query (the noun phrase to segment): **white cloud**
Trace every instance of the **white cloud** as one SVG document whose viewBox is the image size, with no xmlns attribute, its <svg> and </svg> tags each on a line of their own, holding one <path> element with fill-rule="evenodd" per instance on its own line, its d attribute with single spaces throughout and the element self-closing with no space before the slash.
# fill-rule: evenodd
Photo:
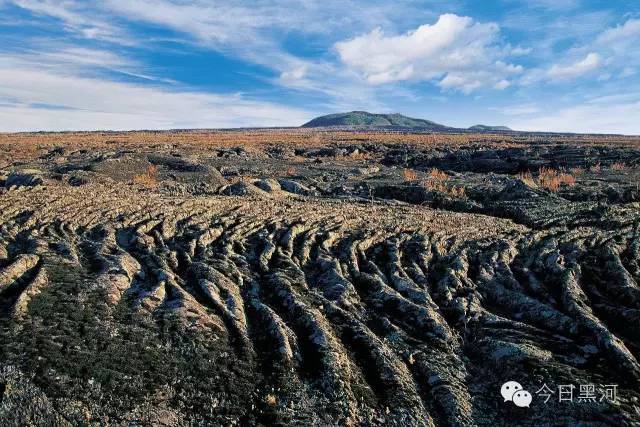
<svg viewBox="0 0 640 427">
<path fill-rule="evenodd" d="M 12 2 L 17 6 L 31 11 L 37 14 L 52 16 L 75 26 L 79 26 L 85 24 L 86 22 L 85 18 L 80 14 L 73 12 L 69 7 L 72 2 L 63 2 L 47 0 L 13 0 Z"/>
<path fill-rule="evenodd" d="M 614 72 L 618 72 L 622 78 L 633 74 L 636 68 L 640 67 L 640 19 L 629 19 L 624 24 L 608 29 L 600 34 L 592 45 L 607 58 L 609 67 Z"/>
<path fill-rule="evenodd" d="M 273 77 L 263 77 L 270 83 L 291 89 L 317 92 L 341 102 L 349 98 L 371 99 L 371 92 L 358 83 L 352 74 L 337 68 L 335 62 L 326 58 L 303 58 L 287 51 L 283 44 L 290 34 L 311 34 L 324 38 L 334 38 L 345 32 L 364 27 L 373 21 L 382 24 L 389 24 L 393 18 L 409 16 L 414 7 L 410 5 L 399 6 L 379 0 L 355 0 L 349 3 L 339 0 L 326 0 L 322 3 L 296 0 L 267 0 L 259 2 L 249 2 L 245 0 L 231 0 L 223 2 L 204 0 L 106 0 L 98 3 L 76 0 L 10 0 L 15 4 L 39 15 L 53 17 L 63 22 L 63 28 L 77 36 L 144 48 L 149 46 L 146 42 L 147 37 L 130 24 L 138 23 L 171 31 L 170 37 L 173 41 L 187 46 L 193 44 L 273 70 Z"/>
<path fill-rule="evenodd" d="M 104 16 L 94 13 L 91 8 L 91 3 L 87 2 L 79 2 L 75 0 L 55 1 L 57 0 L 11 0 L 12 3 L 37 15 L 53 17 L 63 22 L 66 29 L 73 32 L 80 34 L 89 39 L 99 39 L 124 42 L 122 30 L 116 27 L 104 19 Z"/>
<path fill-rule="evenodd" d="M 573 58 L 573 62 L 561 64 L 557 63 L 546 69 L 540 67 L 529 70 L 519 82 L 525 85 L 530 85 L 550 80 L 560 82 L 590 76 L 601 82 L 611 81 L 617 78 L 624 78 L 633 75 L 640 66 L 640 19 L 630 19 L 620 25 L 606 29 L 593 36 L 590 42 L 569 49 L 562 55 Z"/>
<path fill-rule="evenodd" d="M 513 102 L 532 103 L 504 109 L 503 114 L 521 123 L 563 127 L 540 109 L 550 101 L 543 83 L 552 81 L 554 94 L 567 103 L 583 90 L 569 91 L 574 82 L 588 84 L 591 93 L 622 93 L 637 82 L 637 71 L 640 67 L 640 19 L 630 19 L 606 30 L 616 11 L 579 8 L 580 0 L 537 0 L 518 7 L 514 0 L 502 0 L 513 7 L 500 14 L 500 26 L 450 14 L 438 16 L 441 11 L 458 10 L 451 2 L 435 1 L 426 9 L 423 2 L 387 2 L 383 0 L 326 0 L 322 2 L 291 0 L 227 0 L 105 0 L 101 2 L 80 0 L 0 0 L 0 25 L 27 25 L 41 33 L 66 31 L 67 42 L 81 40 L 82 47 L 56 46 L 51 37 L 20 40 L 15 36 L 0 49 L 0 97 L 0 126 L 56 126 L 60 128 L 107 128 L 233 126 L 269 124 L 296 124 L 309 117 L 303 110 L 250 99 L 246 96 L 203 93 L 157 76 L 141 62 L 152 55 L 148 50 L 165 48 L 152 40 L 153 34 L 190 49 L 209 49 L 262 67 L 252 67 L 252 77 L 288 89 L 309 94 L 309 102 L 329 110 L 360 109 L 386 111 L 432 99 L 434 91 L 406 83 L 428 81 L 443 89 L 443 97 L 451 90 L 469 93 L 483 88 L 501 90 L 515 86 Z M 637 120 L 637 116 L 615 106 L 634 106 L 638 101 L 622 100 L 563 108 L 561 113 L 565 119 L 585 117 L 599 109 L 606 118 L 607 108 Z M 11 3 L 31 12 L 21 24 L 1 8 Z M 465 98 L 480 108 L 496 100 L 483 99 Z M 116 52 L 142 52 L 138 60 L 118 56 Z M 290 49 L 293 39 L 305 41 L 301 49 Z M 522 67 L 511 63 L 523 61 L 530 65 L 525 73 Z M 611 118 L 609 129 L 626 118 Z M 137 84 L 115 81 L 125 75 Z M 557 48 L 574 42 L 573 47 L 558 53 Z M 399 33 L 398 24 L 415 30 Z M 510 28 L 508 34 L 501 34 L 500 28 Z M 16 76 L 25 71 L 22 83 Z M 447 106 L 462 107 L 454 101 Z M 558 8 L 572 13 L 556 13 Z M 518 39 L 506 39 L 514 33 Z"/>
<path fill-rule="evenodd" d="M 55 2 L 44 0 L 13 0 L 35 14 L 53 17 L 64 22 L 63 28 L 76 37 L 85 35 L 85 24 L 103 19 L 114 25 L 112 36 L 107 42 L 83 41 L 84 45 L 108 46 L 122 51 L 120 44 L 144 47 L 145 35 L 133 39 L 132 34 L 140 34 L 129 26 L 134 21 L 174 31 L 170 36 L 174 42 L 186 45 L 196 43 L 205 48 L 214 50 L 258 64 L 275 71 L 273 76 L 261 75 L 266 82 L 309 93 L 314 92 L 330 99 L 327 103 L 332 109 L 337 106 L 381 108 L 375 93 L 356 79 L 354 75 L 328 61 L 317 59 L 301 59 L 283 49 L 279 39 L 285 32 L 277 30 L 328 31 L 329 19 L 317 19 L 317 13 L 335 8 L 312 3 L 296 4 L 294 0 L 274 1 L 251 4 L 241 1 L 231 1 L 224 4 L 213 4 L 207 1 L 196 1 L 188 3 L 165 0 L 134 0 L 130 1 L 108 0 L 99 3 L 70 0 Z M 31 67 L 53 68 L 57 74 L 70 62 L 75 75 L 95 77 L 96 71 L 103 76 L 107 71 L 111 79 L 114 72 L 143 79 L 172 84 L 178 83 L 152 74 L 143 64 L 114 55 L 110 51 L 60 46 L 50 40 L 28 40 L 21 44 L 20 59 Z M 381 17 L 388 15 L 375 5 L 360 14 L 344 15 L 341 23 L 353 23 L 357 19 L 370 18 L 377 14 Z M 329 6 L 346 7 L 336 0 L 327 0 Z M 40 24 L 47 26 L 52 24 L 44 19 Z M 295 8 L 297 13 L 282 13 Z M 0 53 L 10 50 L 0 47 Z M 24 50 L 31 44 L 32 50 Z"/>
<path fill-rule="evenodd" d="M 78 75 L 94 75 L 98 73 L 116 73 L 143 80 L 175 84 L 174 80 L 151 75 L 144 73 L 143 65 L 132 59 L 123 57 L 111 51 L 61 44 L 55 42 L 45 41 L 37 44 L 31 49 L 16 53 L 3 54 L 0 49 L 0 57 L 5 62 L 4 67 L 29 68 L 59 72 L 74 73 Z"/>
<path fill-rule="evenodd" d="M 188 44 L 193 43 L 282 72 L 290 71 L 304 65 L 305 61 L 288 53 L 280 46 L 276 29 L 302 29 L 308 33 L 320 27 L 310 18 L 305 25 L 304 20 L 310 12 L 306 6 L 297 7 L 294 0 L 267 1 L 255 4 L 240 0 L 231 0 L 225 3 L 197 0 L 188 2 L 171 0 L 107 0 L 99 2 L 92 2 L 77 0 L 10 0 L 14 4 L 38 16 L 47 16 L 62 21 L 64 29 L 77 36 L 124 45 L 144 46 L 145 38 L 135 37 L 131 32 L 130 23 L 139 22 L 173 31 L 182 38 L 179 42 Z M 298 13 L 283 13 L 295 8 Z"/>
<path fill-rule="evenodd" d="M 47 56 L 42 57 L 39 65 L 33 53 L 25 58 L 19 55 L 0 55 L 0 131 L 61 130 L 83 130 L 106 129 L 116 130 L 139 129 L 153 129 L 299 125 L 310 118 L 312 114 L 306 111 L 269 102 L 252 100 L 238 94 L 221 94 L 197 92 L 182 89 L 172 90 L 153 85 L 144 85 L 114 81 L 94 76 L 85 76 L 87 70 L 65 57 L 65 62 L 58 64 L 54 62 L 45 63 Z"/>
<path fill-rule="evenodd" d="M 493 23 L 475 23 L 472 18 L 459 16 L 452 14 L 444 14 L 432 25 L 425 24 L 403 35 L 387 36 L 380 28 L 352 39 L 336 43 L 335 47 L 343 63 L 362 74 L 370 84 L 379 84 L 407 80 L 419 81 L 434 80 L 443 88 L 458 89 L 467 93 L 484 86 L 505 86 L 500 82 L 520 72 L 523 68 L 500 61 L 504 51 L 498 47 L 499 27 Z"/>
<path fill-rule="evenodd" d="M 636 70 L 632 67 L 626 67 L 621 71 L 620 76 L 622 78 L 624 78 L 632 76 L 635 74 L 636 74 Z"/>
<path fill-rule="evenodd" d="M 505 89 L 511 85 L 511 84 L 508 80 L 504 79 L 496 83 L 494 86 L 495 89 L 501 90 Z"/>
<path fill-rule="evenodd" d="M 51 65 L 56 66 L 72 65 L 74 67 L 99 67 L 112 69 L 129 68 L 139 65 L 136 62 L 118 55 L 114 52 L 92 48 L 64 45 L 57 46 L 51 43 L 39 46 L 39 50 L 32 51 L 28 51 L 19 57 L 21 61 L 26 61 L 43 66 Z"/>
<path fill-rule="evenodd" d="M 285 71 L 281 73 L 280 77 L 283 81 L 287 81 L 295 84 L 295 83 L 300 81 L 306 77 L 307 71 L 305 66 L 301 66 L 296 68 L 289 71 Z"/>
<path fill-rule="evenodd" d="M 169 28 L 180 33 L 191 34 L 194 38 L 219 47 L 240 41 L 255 42 L 257 29 L 278 25 L 279 19 L 285 20 L 286 16 L 279 17 L 272 13 L 267 14 L 263 7 L 257 5 L 253 8 L 235 4 L 231 2 L 223 5 L 210 2 L 197 1 L 188 3 L 163 0 L 105 0 L 104 5 L 106 10 L 134 21 L 143 21 Z M 262 17 L 258 14 L 264 12 Z"/>
<path fill-rule="evenodd" d="M 601 57 L 598 53 L 590 52 L 581 60 L 572 64 L 566 65 L 567 66 L 554 65 L 548 70 L 547 75 L 553 79 L 565 79 L 578 77 L 588 73 L 598 68 L 602 62 Z"/>
<path fill-rule="evenodd" d="M 513 56 L 523 56 L 528 55 L 534 50 L 530 47 L 525 48 L 521 46 L 515 46 L 517 47 L 510 48 L 509 54 Z"/>
<path fill-rule="evenodd" d="M 598 36 L 596 43 L 605 46 L 611 46 L 616 49 L 618 48 L 620 43 L 627 44 L 635 44 L 634 39 L 640 36 L 640 19 L 630 19 L 623 24 L 609 29 L 608 29 Z"/>
<path fill-rule="evenodd" d="M 514 129 L 529 131 L 546 131 L 592 133 L 618 133 L 634 135 L 640 135 L 640 96 L 636 94 L 632 97 L 626 97 L 622 99 L 618 96 L 597 98 L 581 104 L 553 110 L 546 113 L 507 122 L 508 126 Z"/>
</svg>

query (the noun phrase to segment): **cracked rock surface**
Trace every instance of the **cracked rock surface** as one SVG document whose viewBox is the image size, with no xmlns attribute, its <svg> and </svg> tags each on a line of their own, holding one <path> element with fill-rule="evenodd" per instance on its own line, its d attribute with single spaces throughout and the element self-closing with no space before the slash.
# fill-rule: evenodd
<svg viewBox="0 0 640 427">
<path fill-rule="evenodd" d="M 240 151 L 222 135 L 122 134 L 90 135 L 43 136 L 39 150 L 0 157 L 5 188 L 0 192 L 0 425 L 375 425 L 432 426 L 554 425 L 632 426 L 640 424 L 640 217 L 635 187 L 638 141 L 557 141 L 536 143 L 481 135 L 456 152 L 456 140 L 427 145 L 397 135 L 325 134 L 302 132 L 290 134 L 266 133 Z M 529 162 L 548 162 L 553 153 L 564 152 L 572 168 L 601 162 L 603 170 L 584 172 L 574 186 L 552 191 L 524 183 L 513 174 L 518 155 L 532 152 Z M 545 384 L 550 387 L 566 384 L 616 385 L 616 400 L 600 398 L 565 403 L 533 394 Z M 466 197 L 454 200 L 402 178 L 400 166 L 425 175 L 434 163 L 466 188 Z M 530 408 L 519 408 L 499 395 L 503 382 L 518 381 L 534 395 Z M 623 161 L 626 168 L 610 169 L 608 165 Z M 394 150 L 407 151 L 402 159 Z"/>
</svg>

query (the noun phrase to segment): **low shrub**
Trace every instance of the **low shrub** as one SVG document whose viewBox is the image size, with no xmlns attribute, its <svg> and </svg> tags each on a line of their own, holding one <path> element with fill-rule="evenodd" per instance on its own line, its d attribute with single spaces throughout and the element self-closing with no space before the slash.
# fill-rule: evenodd
<svg viewBox="0 0 640 427">
<path fill-rule="evenodd" d="M 158 178 L 158 166 L 154 165 L 150 165 L 147 169 L 145 173 L 137 175 L 133 178 L 133 182 L 144 187 L 149 188 L 155 188 L 159 185 Z"/>
</svg>

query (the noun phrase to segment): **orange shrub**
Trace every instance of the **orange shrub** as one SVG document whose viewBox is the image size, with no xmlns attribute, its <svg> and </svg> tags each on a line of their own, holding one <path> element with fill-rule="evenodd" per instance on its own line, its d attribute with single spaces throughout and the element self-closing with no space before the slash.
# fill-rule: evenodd
<svg viewBox="0 0 640 427">
<path fill-rule="evenodd" d="M 466 198 L 466 189 L 462 186 L 448 185 L 441 181 L 436 180 L 428 179 L 423 184 L 426 189 L 458 198 Z"/>
<path fill-rule="evenodd" d="M 619 171 L 623 171 L 627 169 L 627 167 L 624 163 L 618 162 L 611 164 L 611 169 L 614 170 Z"/>
<path fill-rule="evenodd" d="M 404 170 L 403 168 L 403 177 L 405 181 L 413 181 L 417 179 L 418 177 L 418 175 L 416 171 L 414 170 L 405 168 Z"/>
<path fill-rule="evenodd" d="M 158 185 L 158 167 L 155 165 L 150 165 L 145 173 L 137 175 L 133 178 L 133 182 L 139 185 L 143 186 L 147 188 L 156 188 Z"/>
<path fill-rule="evenodd" d="M 423 184 L 426 189 L 433 191 L 442 192 L 446 191 L 446 186 L 442 183 L 437 181 L 431 180 L 426 180 Z"/>
<path fill-rule="evenodd" d="M 545 180 L 541 182 L 541 186 L 553 192 L 555 192 L 559 189 L 560 185 L 560 183 L 557 179 L 551 178 L 552 179 Z"/>
<path fill-rule="evenodd" d="M 561 173 L 557 176 L 561 184 L 565 184 L 569 186 L 572 186 L 576 184 L 576 180 L 574 176 L 570 174 L 566 173 Z"/>
<path fill-rule="evenodd" d="M 570 169 L 570 173 L 575 176 L 579 176 L 583 174 L 585 171 L 585 169 L 580 167 L 575 167 Z"/>
<path fill-rule="evenodd" d="M 542 167 L 539 171 L 538 181 L 539 185 L 552 191 L 557 191 L 562 184 L 566 185 L 571 186 L 575 185 L 576 181 L 574 176 L 570 174 L 558 171 L 552 168 L 546 167 Z"/>
<path fill-rule="evenodd" d="M 291 176 L 296 175 L 297 173 L 297 168 L 294 166 L 289 166 L 286 171 L 286 175 Z"/>
<path fill-rule="evenodd" d="M 575 177 L 571 174 L 548 167 L 543 167 L 539 169 L 537 180 L 537 182 L 529 171 L 519 173 L 517 177 L 530 187 L 540 186 L 554 192 L 558 190 L 562 184 L 569 186 L 575 185 L 576 181 Z"/>
<path fill-rule="evenodd" d="M 429 173 L 429 178 L 440 181 L 445 181 L 449 179 L 449 176 L 445 173 L 437 168 L 432 168 L 430 172 Z"/>
<path fill-rule="evenodd" d="M 517 177 L 527 185 L 531 187 L 533 187 L 537 186 L 537 185 L 530 171 L 526 171 L 528 172 L 520 172 Z"/>
<path fill-rule="evenodd" d="M 549 167 L 544 166 L 539 169 L 538 173 L 539 179 L 549 179 L 557 175 L 558 171 L 554 169 Z"/>
<path fill-rule="evenodd" d="M 355 150 L 348 155 L 349 159 L 356 160 L 357 160 L 371 159 L 375 157 L 369 153 L 363 151 L 357 150 Z"/>
<path fill-rule="evenodd" d="M 460 186 L 454 186 L 450 188 L 450 193 L 448 193 L 454 197 L 461 198 L 465 198 L 466 196 L 466 191 L 464 187 Z"/>
</svg>

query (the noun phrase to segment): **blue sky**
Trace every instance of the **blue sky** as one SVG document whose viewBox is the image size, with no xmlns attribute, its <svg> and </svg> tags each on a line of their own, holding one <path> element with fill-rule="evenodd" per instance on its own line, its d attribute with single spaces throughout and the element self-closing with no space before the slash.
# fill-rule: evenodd
<svg viewBox="0 0 640 427">
<path fill-rule="evenodd" d="M 318 115 L 351 110 L 401 113 L 463 128 L 477 123 L 507 125 L 515 129 L 640 134 L 640 1 L 535 0 L 455 1 L 299 0 L 216 1 L 156 0 L 0 0 L 0 131 L 199 128 L 257 126 L 296 126 Z"/>
</svg>

